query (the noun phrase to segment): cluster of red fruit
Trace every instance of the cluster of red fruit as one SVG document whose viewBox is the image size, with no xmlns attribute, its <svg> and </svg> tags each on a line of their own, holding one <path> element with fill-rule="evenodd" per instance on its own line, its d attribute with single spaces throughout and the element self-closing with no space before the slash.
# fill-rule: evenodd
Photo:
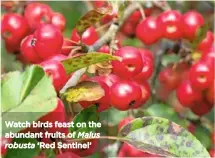
<svg viewBox="0 0 215 158">
<path fill-rule="evenodd" d="M 213 108 L 214 102 L 214 71 L 215 57 L 215 53 L 214 46 L 209 47 L 209 49 L 204 51 L 205 52 L 200 52 L 201 56 L 200 60 L 193 62 L 195 63 L 191 65 L 186 63 L 179 63 L 176 68 L 171 66 L 163 69 L 159 74 L 158 78 L 161 85 L 169 94 L 172 90 L 176 90 L 176 95 L 179 101 L 183 106 L 191 109 L 197 115 L 201 116 L 209 112 Z"/>
<path fill-rule="evenodd" d="M 142 18 L 141 12 L 138 10 L 134 12 L 130 15 L 121 28 L 121 30 L 119 31 L 123 32 L 124 35 L 131 37 L 135 35 L 135 32 L 136 34 L 134 27 L 135 29 L 141 20 Z M 149 9 L 144 9 L 145 16 L 149 16 L 153 10 L 153 8 L 147 8 Z"/>
<path fill-rule="evenodd" d="M 214 72 L 215 56 L 214 49 L 212 46 L 211 50 L 205 51 L 203 54 L 201 59 L 193 65 L 190 68 L 187 80 L 186 80 L 180 84 L 176 91 L 177 97 L 181 104 L 186 107 L 191 108 L 192 112 L 193 112 L 198 115 L 201 116 L 207 113 L 213 108 L 214 104 Z"/>
<path fill-rule="evenodd" d="M 149 45 L 154 43 L 161 39 L 161 38 L 165 38 L 173 40 L 178 40 L 182 38 L 183 38 L 187 39 L 191 41 L 195 39 L 196 35 L 197 32 L 200 27 L 204 25 L 204 19 L 202 15 L 195 11 L 190 11 L 182 15 L 177 11 L 175 10 L 170 10 L 160 14 L 158 17 L 154 17 L 150 16 L 143 20 L 137 25 L 136 30 L 136 34 L 137 38 L 141 40 L 144 43 Z M 213 34 L 210 32 L 208 32 L 207 37 L 205 37 L 210 39 Z M 204 43 L 199 45 L 200 48 L 209 46 Z"/>
<path fill-rule="evenodd" d="M 26 8 L 24 14 L 25 15 L 21 15 L 16 13 L 8 13 L 4 15 L 3 15 L 1 23 L 1 32 L 2 36 L 5 41 L 5 45 L 8 51 L 9 52 L 13 53 L 15 52 L 19 52 L 20 48 L 20 44 L 22 40 L 23 39 L 28 35 L 30 34 L 42 24 L 52 24 L 56 27 L 63 31 L 65 27 L 65 21 L 66 21 L 64 17 L 61 13 L 55 12 L 53 12 L 49 6 L 45 4 L 37 3 L 30 3 Z"/>
<path fill-rule="evenodd" d="M 98 82 L 105 91 L 105 96 L 98 100 L 93 102 L 80 102 L 81 106 L 85 108 L 93 104 L 98 105 L 98 112 L 103 111 L 109 108 L 111 105 L 120 110 L 127 110 L 131 108 L 135 109 L 138 108 L 148 100 L 150 96 L 150 87 L 147 81 L 152 74 L 153 70 L 153 57 L 152 53 L 148 50 L 144 49 L 139 49 L 129 46 L 125 46 L 127 47 L 122 47 L 116 51 L 114 55 L 119 57 L 122 61 L 112 61 L 113 70 L 113 74 L 110 74 L 106 76 L 97 76 L 89 79 Z"/>
</svg>

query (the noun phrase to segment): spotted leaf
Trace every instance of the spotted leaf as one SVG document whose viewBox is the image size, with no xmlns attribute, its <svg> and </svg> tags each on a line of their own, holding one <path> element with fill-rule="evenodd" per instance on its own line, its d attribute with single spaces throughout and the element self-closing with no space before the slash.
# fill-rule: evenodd
<svg viewBox="0 0 215 158">
<path fill-rule="evenodd" d="M 82 55 L 75 57 L 62 61 L 62 65 L 63 64 L 65 69 L 67 73 L 68 74 L 75 71 L 85 67 L 87 67 L 91 65 L 112 60 L 117 60 L 117 57 L 115 57 L 111 55 L 103 53 L 98 53 L 94 52 L 96 53 L 90 53 Z"/>
<path fill-rule="evenodd" d="M 156 154 L 163 156 L 186 157 L 210 157 L 207 151 L 201 143 L 193 135 L 183 128 L 177 124 L 166 119 L 158 117 L 144 117 L 142 118 L 138 118 L 132 121 L 128 124 L 122 127 L 120 131 L 120 136 L 125 138 L 125 142 L 126 142 L 143 151 Z"/>
<path fill-rule="evenodd" d="M 76 28 L 78 33 L 81 35 L 82 35 L 83 31 L 84 33 L 86 29 L 95 24 L 95 23 L 100 21 L 106 14 L 110 13 L 110 8 L 100 8 L 96 10 L 92 10 L 86 13 L 77 23 L 75 27 Z"/>
</svg>

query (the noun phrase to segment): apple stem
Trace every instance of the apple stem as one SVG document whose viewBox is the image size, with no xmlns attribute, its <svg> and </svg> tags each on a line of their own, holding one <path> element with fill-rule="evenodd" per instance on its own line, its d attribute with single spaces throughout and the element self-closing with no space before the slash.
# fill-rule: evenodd
<svg viewBox="0 0 215 158">
<path fill-rule="evenodd" d="M 70 42 L 74 44 L 79 45 L 79 42 L 74 41 L 67 38 L 64 38 L 64 40 Z"/>
</svg>

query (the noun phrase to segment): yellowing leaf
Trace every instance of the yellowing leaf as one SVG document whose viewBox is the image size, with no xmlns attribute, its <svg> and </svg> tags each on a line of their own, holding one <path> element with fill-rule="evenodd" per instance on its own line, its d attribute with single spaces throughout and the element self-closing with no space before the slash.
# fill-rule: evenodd
<svg viewBox="0 0 215 158">
<path fill-rule="evenodd" d="M 80 83 L 76 86 L 69 88 L 64 94 L 65 97 L 68 102 L 72 102 L 87 101 L 92 101 L 97 100 L 104 96 L 105 95 L 104 91 L 100 85 L 98 83 L 90 81 L 85 81 Z"/>
</svg>

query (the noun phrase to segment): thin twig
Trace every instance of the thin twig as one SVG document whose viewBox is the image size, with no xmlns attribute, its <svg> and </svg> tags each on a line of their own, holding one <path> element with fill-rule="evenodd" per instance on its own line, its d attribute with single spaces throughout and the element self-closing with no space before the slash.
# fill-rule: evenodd
<svg viewBox="0 0 215 158">
<path fill-rule="evenodd" d="M 159 1 L 155 0 L 151 2 L 154 3 L 152 4 L 164 11 L 171 10 L 171 8 L 168 3 L 167 1 Z"/>
<path fill-rule="evenodd" d="M 68 39 L 69 38 L 64 38 L 64 40 L 70 42 L 74 44 L 79 45 L 81 43 Z"/>
<path fill-rule="evenodd" d="M 62 49 L 70 49 L 77 48 L 79 46 L 63 46 Z"/>
<path fill-rule="evenodd" d="M 144 10 L 142 6 L 143 5 L 137 4 L 140 6 L 138 7 L 142 17 L 142 21 L 143 20 L 146 18 Z"/>
</svg>

